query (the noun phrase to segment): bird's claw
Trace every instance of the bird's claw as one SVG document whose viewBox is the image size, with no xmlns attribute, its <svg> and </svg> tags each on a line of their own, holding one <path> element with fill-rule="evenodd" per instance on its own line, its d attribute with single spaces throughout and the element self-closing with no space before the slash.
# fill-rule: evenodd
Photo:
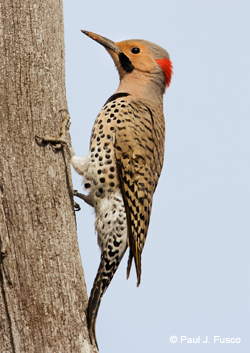
<svg viewBox="0 0 250 353">
<path fill-rule="evenodd" d="M 80 211 L 81 209 L 80 205 L 74 201 L 74 207 L 75 211 Z"/>
<path fill-rule="evenodd" d="M 90 195 L 85 195 L 81 193 L 77 193 L 79 192 L 77 190 L 73 190 L 73 195 L 77 197 L 82 199 L 83 200 L 89 205 L 93 207 L 93 203 L 90 197 Z"/>
<path fill-rule="evenodd" d="M 63 118 L 63 121 L 61 126 L 60 133 L 59 137 L 55 137 L 47 135 L 43 137 L 40 137 L 36 135 L 36 138 L 42 140 L 40 141 L 50 143 L 53 147 L 53 148 L 57 150 L 61 148 L 64 146 L 70 145 L 71 146 L 70 138 L 69 137 L 70 117 L 70 116 L 67 110 L 60 110 L 60 112 Z"/>
</svg>

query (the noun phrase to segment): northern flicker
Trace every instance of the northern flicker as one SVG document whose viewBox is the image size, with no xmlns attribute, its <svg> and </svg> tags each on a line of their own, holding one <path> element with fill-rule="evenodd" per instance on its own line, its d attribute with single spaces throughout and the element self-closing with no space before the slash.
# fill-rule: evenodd
<svg viewBox="0 0 250 353">
<path fill-rule="evenodd" d="M 163 94 L 171 82 L 172 66 L 168 52 L 159 46 L 151 42 L 143 40 L 127 40 L 116 43 L 106 38 L 88 31 L 81 31 L 86 35 L 103 45 L 111 56 L 118 70 L 120 81 L 117 91 L 107 100 L 96 119 L 92 131 L 89 154 L 84 158 L 77 157 L 73 151 L 71 161 L 74 168 L 83 178 L 84 189 L 88 191 L 88 195 L 81 195 L 88 204 L 94 207 L 96 217 L 95 226 L 101 251 L 101 260 L 91 293 L 88 306 L 87 318 L 91 342 L 97 346 L 95 330 L 96 319 L 102 296 L 108 287 L 128 247 L 129 253 L 127 272 L 128 279 L 133 259 L 134 259 L 137 276 L 137 286 L 139 286 L 141 277 L 141 256 L 147 234 L 150 218 L 153 197 L 162 169 L 164 156 L 165 126 L 163 111 Z"/>
<path fill-rule="evenodd" d="M 107 100 L 97 118 L 93 127 L 90 143 L 90 153 L 84 158 L 72 157 L 73 168 L 83 177 L 84 186 L 89 192 L 85 199 L 95 209 L 96 219 L 95 226 L 98 236 L 98 243 L 101 249 L 101 261 L 90 296 L 87 317 L 91 342 L 97 345 L 95 331 L 95 324 L 101 299 L 112 279 L 128 246 L 129 254 L 127 272 L 128 278 L 133 258 L 137 275 L 137 286 L 139 286 L 141 277 L 141 256 L 147 234 L 150 218 L 153 197 L 162 169 L 164 156 L 165 126 L 163 111 L 163 94 L 171 82 L 172 66 L 168 52 L 156 44 L 143 40 L 127 40 L 116 43 L 106 38 L 88 31 L 81 31 L 86 35 L 103 45 L 111 56 L 118 70 L 120 81 L 117 91 Z"/>
</svg>

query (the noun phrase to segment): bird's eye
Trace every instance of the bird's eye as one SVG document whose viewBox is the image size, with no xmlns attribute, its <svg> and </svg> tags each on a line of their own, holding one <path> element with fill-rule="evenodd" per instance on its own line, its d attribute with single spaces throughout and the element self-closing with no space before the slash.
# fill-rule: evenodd
<svg viewBox="0 0 250 353">
<path fill-rule="evenodd" d="M 140 53 L 140 48 L 136 47 L 133 47 L 131 50 L 131 51 L 133 54 L 137 54 Z"/>
</svg>

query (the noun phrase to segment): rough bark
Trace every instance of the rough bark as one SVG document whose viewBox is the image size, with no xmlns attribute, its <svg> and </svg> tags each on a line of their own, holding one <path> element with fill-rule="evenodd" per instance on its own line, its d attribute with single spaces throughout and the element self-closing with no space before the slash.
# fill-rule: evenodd
<svg viewBox="0 0 250 353">
<path fill-rule="evenodd" d="M 91 352 L 87 330 L 85 313 L 87 305 L 87 295 L 77 237 L 71 185 L 71 178 L 68 155 L 63 149 L 56 151 L 48 144 L 39 144 L 34 136 L 59 135 L 62 120 L 61 109 L 67 109 L 65 89 L 64 38 L 62 0 L 1 0 L 0 5 L 0 232 L 0 352 Z"/>
</svg>

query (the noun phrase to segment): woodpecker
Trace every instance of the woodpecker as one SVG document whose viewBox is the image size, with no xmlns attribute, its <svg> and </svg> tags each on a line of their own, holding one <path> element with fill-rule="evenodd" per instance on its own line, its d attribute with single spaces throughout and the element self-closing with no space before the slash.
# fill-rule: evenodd
<svg viewBox="0 0 250 353">
<path fill-rule="evenodd" d="M 92 131 L 89 154 L 84 158 L 77 157 L 74 153 L 71 160 L 73 167 L 83 178 L 84 189 L 89 193 L 81 197 L 94 208 L 96 217 L 95 226 L 101 251 L 101 260 L 91 293 L 88 306 L 87 319 L 91 343 L 97 346 L 95 326 L 98 311 L 102 297 L 109 285 L 128 247 L 129 253 L 127 271 L 127 279 L 129 276 L 133 258 L 137 276 L 137 287 L 141 279 L 141 255 L 145 242 L 149 225 L 153 197 L 163 165 L 165 136 L 165 124 L 163 112 L 163 95 L 166 89 L 170 85 L 172 74 L 172 66 L 168 52 L 159 46 L 151 42 L 143 40 L 127 40 L 119 42 L 114 42 L 104 37 L 94 33 L 82 30 L 84 34 L 101 44 L 111 56 L 119 73 L 120 83 L 116 92 L 107 100 L 96 119 Z"/>
</svg>

